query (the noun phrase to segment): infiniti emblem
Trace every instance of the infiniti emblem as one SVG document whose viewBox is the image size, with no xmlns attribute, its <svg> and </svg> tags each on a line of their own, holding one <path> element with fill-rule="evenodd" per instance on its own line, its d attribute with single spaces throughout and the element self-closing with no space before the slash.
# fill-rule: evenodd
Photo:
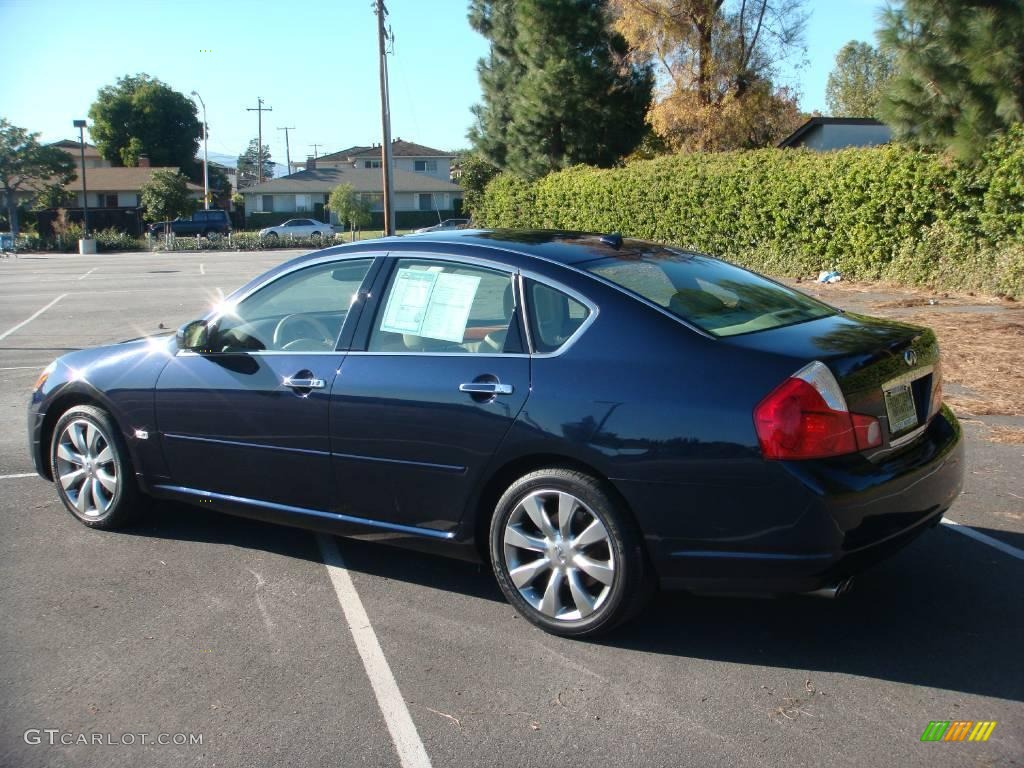
<svg viewBox="0 0 1024 768">
<path fill-rule="evenodd" d="M 912 349 L 907 349 L 903 354 L 904 360 L 908 366 L 912 367 L 917 364 L 918 358 L 916 351 Z"/>
</svg>

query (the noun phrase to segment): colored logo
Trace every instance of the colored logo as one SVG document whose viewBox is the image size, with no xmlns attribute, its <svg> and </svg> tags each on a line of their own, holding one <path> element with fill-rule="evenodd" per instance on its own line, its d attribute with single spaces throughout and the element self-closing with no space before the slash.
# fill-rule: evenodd
<svg viewBox="0 0 1024 768">
<path fill-rule="evenodd" d="M 997 723 L 996 721 L 931 721 L 925 729 L 920 738 L 921 742 L 954 741 L 975 741 L 982 742 L 988 740 Z"/>
</svg>

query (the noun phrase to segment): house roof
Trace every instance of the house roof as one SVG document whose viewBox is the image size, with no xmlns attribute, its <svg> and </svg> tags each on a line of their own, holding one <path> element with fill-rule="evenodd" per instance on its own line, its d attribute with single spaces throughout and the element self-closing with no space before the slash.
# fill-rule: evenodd
<svg viewBox="0 0 1024 768">
<path fill-rule="evenodd" d="M 446 152 L 398 138 L 392 141 L 392 157 L 455 157 L 450 153 Z M 353 154 L 353 157 L 372 153 L 375 154 L 380 154 L 380 147 L 374 147 L 366 148 L 361 152 Z"/>
<path fill-rule="evenodd" d="M 247 187 L 241 190 L 245 194 L 298 193 L 328 193 L 340 184 L 350 184 L 355 192 L 383 192 L 381 169 L 371 169 L 343 167 L 339 168 L 319 168 L 300 172 Z M 461 187 L 446 180 L 422 174 L 395 169 L 393 175 L 394 191 L 399 192 L 461 192 Z"/>
<path fill-rule="evenodd" d="M 397 138 L 392 141 L 392 157 L 454 157 L 453 154 Z M 369 155 L 376 157 L 380 155 L 381 149 L 379 145 L 355 146 L 316 158 L 316 162 L 341 162 Z"/>
<path fill-rule="evenodd" d="M 787 137 L 778 142 L 776 146 L 781 149 L 798 145 L 805 135 L 816 127 L 828 125 L 851 125 L 876 126 L 885 126 L 882 122 L 873 118 L 850 118 L 828 117 L 819 116 L 810 118 Z"/>
<path fill-rule="evenodd" d="M 176 167 L 115 167 L 113 168 L 103 168 L 87 169 L 85 176 L 88 190 L 94 192 L 137 192 L 148 181 L 154 172 L 161 170 L 179 171 Z M 66 184 L 64 189 L 70 192 L 82 192 L 82 180 L 80 176 Z M 188 186 L 190 190 L 202 192 L 202 187 L 190 182 Z"/>
<path fill-rule="evenodd" d="M 362 154 L 375 148 L 371 146 L 354 146 L 352 147 L 315 158 L 316 162 L 324 161 L 329 162 L 342 162 L 351 158 L 357 154 Z"/>
<path fill-rule="evenodd" d="M 80 158 L 81 146 L 80 142 L 72 140 L 62 140 L 52 143 L 50 146 L 56 147 L 64 150 L 71 154 L 76 158 Z M 102 157 L 97 147 L 86 142 L 84 149 L 85 156 L 89 158 Z"/>
</svg>

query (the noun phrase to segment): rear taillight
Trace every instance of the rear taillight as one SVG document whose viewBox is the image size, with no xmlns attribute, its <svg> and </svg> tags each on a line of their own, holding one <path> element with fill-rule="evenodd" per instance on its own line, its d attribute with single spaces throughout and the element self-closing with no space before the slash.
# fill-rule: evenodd
<svg viewBox="0 0 1024 768">
<path fill-rule="evenodd" d="M 843 394 L 830 370 L 821 362 L 815 361 L 788 378 L 758 404 L 754 411 L 754 421 L 762 453 L 766 459 L 812 459 L 854 453 L 881 445 L 881 430 L 878 420 L 871 416 L 849 413 Z"/>
</svg>

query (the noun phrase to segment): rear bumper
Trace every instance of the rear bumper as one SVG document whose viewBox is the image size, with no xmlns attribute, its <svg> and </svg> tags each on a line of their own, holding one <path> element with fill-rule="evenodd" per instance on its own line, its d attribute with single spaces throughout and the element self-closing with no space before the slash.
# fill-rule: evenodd
<svg viewBox="0 0 1024 768">
<path fill-rule="evenodd" d="M 761 508 L 741 515 L 723 508 L 720 516 L 727 521 L 733 515 L 744 523 L 738 531 L 719 525 L 715 539 L 654 535 L 644 527 L 650 555 L 664 588 L 733 592 L 800 592 L 814 590 L 854 574 L 895 553 L 937 523 L 961 491 L 964 471 L 964 448 L 959 425 L 951 412 L 944 407 L 921 437 L 907 448 L 872 462 L 858 455 L 828 461 L 780 462 L 781 478 L 762 497 Z M 761 515 L 760 525 L 750 525 L 751 515 Z"/>
</svg>

